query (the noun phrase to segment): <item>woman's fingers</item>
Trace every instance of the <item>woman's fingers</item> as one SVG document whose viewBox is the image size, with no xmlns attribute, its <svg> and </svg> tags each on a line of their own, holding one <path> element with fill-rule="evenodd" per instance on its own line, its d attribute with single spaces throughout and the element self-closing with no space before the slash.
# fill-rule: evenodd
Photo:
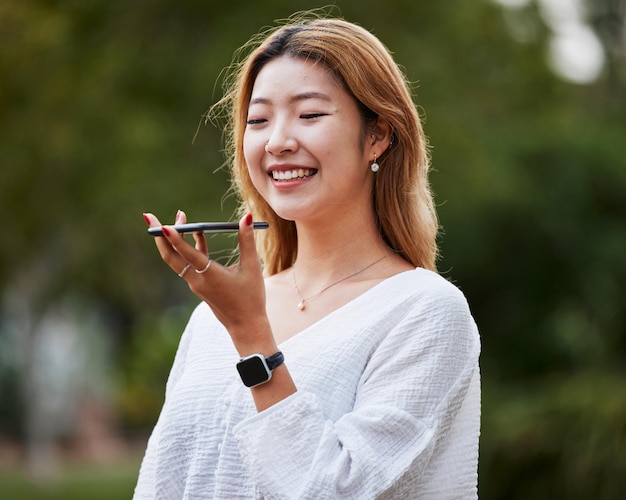
<svg viewBox="0 0 626 500">
<path fill-rule="evenodd" d="M 209 305 L 218 319 L 227 328 L 237 345 L 250 345 L 254 343 L 258 325 L 253 328 L 249 327 L 252 321 L 259 321 L 263 323 L 260 328 L 265 328 L 265 292 L 261 262 L 256 249 L 252 218 L 252 214 L 246 214 L 239 222 L 239 263 L 226 267 L 210 260 L 207 250 L 207 245 L 203 233 L 194 233 L 195 247 L 171 226 L 163 225 L 151 214 L 146 214 L 146 221 L 153 227 L 162 227 L 163 237 L 156 237 L 155 241 L 162 258 L 176 274 L 185 279 L 191 290 L 195 294 Z M 186 219 L 185 213 L 179 212 L 175 222 L 182 224 Z"/>
<path fill-rule="evenodd" d="M 170 247 L 171 251 L 160 252 L 163 258 L 175 271 L 174 265 L 178 263 L 180 258 L 186 263 L 190 264 L 194 269 L 199 271 L 203 269 L 207 266 L 208 256 L 205 251 L 197 249 L 197 246 L 203 247 L 196 239 L 196 247 L 192 246 L 184 237 L 170 226 L 163 226 L 162 230 L 166 240 Z"/>
<path fill-rule="evenodd" d="M 162 225 L 154 214 L 150 213 L 144 213 L 143 216 L 146 223 L 149 227 L 159 227 Z"/>
<path fill-rule="evenodd" d="M 169 226 L 163 226 L 156 216 L 150 213 L 144 213 L 144 219 L 150 227 L 162 227 L 164 236 L 159 236 L 155 237 L 155 243 L 162 259 L 169 265 L 169 267 L 181 277 L 185 277 L 189 269 L 187 265 L 189 262 L 178 250 L 172 243 L 171 239 L 176 237 L 193 250 L 180 234 Z M 175 218 L 175 223 L 183 224 L 186 219 L 184 212 L 179 211 Z M 180 242 L 178 246 L 182 246 Z"/>
<path fill-rule="evenodd" d="M 180 210 L 178 210 L 175 219 L 175 224 L 185 224 L 187 221 L 186 213 Z"/>
<path fill-rule="evenodd" d="M 239 222 L 239 239 L 240 261 L 242 267 L 247 271 L 258 273 L 260 272 L 260 261 L 256 247 L 254 236 L 253 221 L 252 213 L 248 212 Z"/>
<path fill-rule="evenodd" d="M 150 227 L 162 227 L 163 237 L 155 237 L 155 242 L 162 258 L 180 277 L 184 277 L 191 284 L 192 280 L 197 287 L 202 280 L 197 281 L 195 274 L 199 275 L 208 273 L 211 267 L 211 262 L 208 252 L 208 248 L 204 234 L 199 232 L 192 235 L 195 245 L 191 245 L 185 238 L 183 234 L 178 233 L 172 226 L 161 224 L 157 217 L 150 213 L 145 213 L 144 218 Z M 239 269 L 238 273 L 244 280 L 262 281 L 262 271 L 260 261 L 255 244 L 252 213 L 248 213 L 239 221 L 239 244 L 240 262 L 232 270 Z M 175 224 L 184 224 L 187 220 L 186 214 L 179 210 L 175 218 Z M 221 276 L 219 272 L 214 277 Z M 197 273 L 190 273 L 193 269 Z"/>
<path fill-rule="evenodd" d="M 208 257 L 208 248 L 204 234 L 200 232 L 193 233 L 193 235 L 195 243 L 195 249 L 199 252 Z"/>
<path fill-rule="evenodd" d="M 163 260 L 167 262 L 170 257 L 172 253 L 172 249 L 166 238 L 162 236 L 155 236 L 155 243 Z M 149 227 L 162 227 L 163 225 L 155 215 L 151 213 L 144 213 L 143 215 L 145 220 Z"/>
</svg>

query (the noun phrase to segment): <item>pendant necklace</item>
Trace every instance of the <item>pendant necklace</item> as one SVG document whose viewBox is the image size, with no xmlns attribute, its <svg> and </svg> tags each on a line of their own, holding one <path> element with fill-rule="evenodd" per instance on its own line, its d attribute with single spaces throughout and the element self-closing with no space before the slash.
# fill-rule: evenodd
<svg viewBox="0 0 626 500">
<path fill-rule="evenodd" d="M 295 265 L 292 268 L 293 283 L 296 291 L 300 298 L 300 302 L 296 305 L 300 311 L 304 311 L 306 306 L 306 302 L 314 299 L 323 293 L 330 288 L 363 272 L 376 264 L 386 258 L 390 254 L 386 254 L 364 267 L 357 271 L 334 282 L 330 284 L 325 287 L 320 291 L 308 297 L 303 297 L 297 284 L 296 278 Z"/>
</svg>

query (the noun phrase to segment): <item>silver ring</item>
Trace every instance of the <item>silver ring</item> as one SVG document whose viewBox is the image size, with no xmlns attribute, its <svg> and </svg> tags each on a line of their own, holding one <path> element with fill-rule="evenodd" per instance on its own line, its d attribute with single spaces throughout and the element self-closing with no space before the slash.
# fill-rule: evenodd
<svg viewBox="0 0 626 500">
<path fill-rule="evenodd" d="M 213 261 L 210 259 L 209 259 L 206 266 L 201 270 L 199 270 L 195 269 L 195 272 L 199 274 L 203 274 L 204 273 L 208 270 L 211 265 Z"/>
<path fill-rule="evenodd" d="M 191 266 L 188 262 L 178 275 L 181 278 L 183 278 L 185 274 Z"/>
</svg>

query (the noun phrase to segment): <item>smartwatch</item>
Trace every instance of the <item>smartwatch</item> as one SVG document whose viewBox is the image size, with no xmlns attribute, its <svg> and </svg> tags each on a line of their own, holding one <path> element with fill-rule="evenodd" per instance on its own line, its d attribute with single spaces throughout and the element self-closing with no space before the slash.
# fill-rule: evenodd
<svg viewBox="0 0 626 500">
<path fill-rule="evenodd" d="M 266 359 L 262 354 L 254 354 L 240 359 L 236 366 L 243 383 L 247 387 L 253 387 L 268 382 L 272 376 L 272 371 L 284 362 L 284 356 L 282 352 L 278 352 Z"/>
</svg>

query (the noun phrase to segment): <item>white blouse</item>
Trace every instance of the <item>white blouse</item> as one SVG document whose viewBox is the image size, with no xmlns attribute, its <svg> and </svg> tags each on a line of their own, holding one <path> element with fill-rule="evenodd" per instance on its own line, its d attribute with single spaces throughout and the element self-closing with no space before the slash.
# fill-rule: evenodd
<svg viewBox="0 0 626 500">
<path fill-rule="evenodd" d="M 242 384 L 235 367 L 238 357 L 227 332 L 204 303 L 198 306 L 184 331 L 166 387 L 166 395 L 161 414 L 149 440 L 135 492 L 134 499 L 391 499 L 477 499 L 478 446 L 480 423 L 479 336 L 464 296 L 458 289 L 437 274 L 420 268 L 392 276 L 280 345 L 299 392 L 257 414 L 249 389 Z"/>
</svg>

